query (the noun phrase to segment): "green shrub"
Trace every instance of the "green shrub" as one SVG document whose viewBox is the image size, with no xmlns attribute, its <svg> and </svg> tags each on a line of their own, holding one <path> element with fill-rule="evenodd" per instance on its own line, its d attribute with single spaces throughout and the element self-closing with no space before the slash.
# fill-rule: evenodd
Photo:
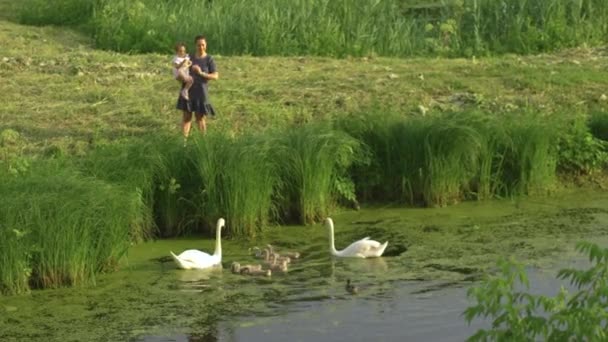
<svg viewBox="0 0 608 342">
<path fill-rule="evenodd" d="M 559 143 L 559 167 L 561 171 L 569 173 L 580 174 L 590 174 L 600 170 L 608 163 L 608 142 L 602 140 L 592 133 L 594 128 L 599 129 L 602 122 L 599 116 L 595 116 L 595 125 L 591 124 L 591 132 L 586 121 L 581 118 L 574 119 L 560 136 Z"/>
<path fill-rule="evenodd" d="M 567 280 L 579 290 L 571 295 L 563 287 L 557 296 L 553 297 L 531 294 L 525 291 L 529 286 L 524 266 L 513 261 L 501 260 L 498 264 L 500 273 L 494 276 L 490 276 L 479 285 L 470 289 L 467 295 L 477 302 L 465 310 L 464 316 L 469 323 L 478 317 L 490 318 L 492 322 L 490 329 L 481 329 L 467 340 L 472 341 L 606 341 L 608 328 L 608 250 L 587 242 L 577 243 L 578 251 L 588 254 L 592 266 L 585 270 L 565 269 L 559 271 L 558 278 Z"/>
</svg>

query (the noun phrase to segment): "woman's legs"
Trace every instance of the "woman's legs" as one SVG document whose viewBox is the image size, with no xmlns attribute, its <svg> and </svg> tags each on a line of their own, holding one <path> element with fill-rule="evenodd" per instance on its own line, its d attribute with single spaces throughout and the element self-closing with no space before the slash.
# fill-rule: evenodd
<svg viewBox="0 0 608 342">
<path fill-rule="evenodd" d="M 182 129 L 184 138 L 187 138 L 191 129 L 193 114 L 192 112 L 184 111 L 183 110 Z M 206 115 L 202 113 L 196 113 L 195 116 L 198 128 L 202 133 L 206 133 Z"/>
<path fill-rule="evenodd" d="M 196 119 L 199 129 L 203 134 L 206 133 L 206 114 L 202 113 L 196 113 Z"/>
<path fill-rule="evenodd" d="M 187 111 L 183 111 L 182 125 L 182 129 L 185 140 L 188 136 L 191 128 L 192 120 L 192 116 L 193 118 L 192 112 Z"/>
</svg>

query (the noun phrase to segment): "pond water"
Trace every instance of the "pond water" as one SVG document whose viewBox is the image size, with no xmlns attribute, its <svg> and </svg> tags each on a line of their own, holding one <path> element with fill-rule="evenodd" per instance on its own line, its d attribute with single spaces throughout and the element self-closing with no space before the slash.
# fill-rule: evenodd
<svg viewBox="0 0 608 342">
<path fill-rule="evenodd" d="M 460 315 L 470 303 L 466 297 L 467 288 L 494 265 L 497 257 L 510 255 L 529 262 L 528 271 L 533 292 L 554 295 L 562 283 L 554 279 L 557 268 L 581 262 L 572 251 L 575 242 L 583 238 L 608 236 L 608 195 L 599 191 L 549 199 L 470 203 L 439 209 L 368 208 L 357 212 L 347 211 L 335 214 L 336 244 L 339 249 L 355 239 L 369 235 L 380 241 L 390 240 L 386 257 L 368 260 L 331 258 L 327 251 L 327 231 L 320 225 L 305 227 L 272 227 L 252 241 L 224 240 L 224 268 L 207 271 L 177 271 L 167 253 L 195 247 L 211 253 L 214 240 L 196 238 L 156 241 L 132 247 L 120 271 L 98 277 L 95 286 L 36 291 L 22 296 L 0 297 L 0 341 L 281 341 L 364 341 L 372 339 L 380 341 L 461 341 L 489 323 L 475 320 L 470 327 Z M 304 257 L 291 264 L 287 274 L 275 274 L 271 277 L 250 277 L 230 274 L 230 262 L 255 262 L 247 248 L 271 242 L 278 248 L 301 251 Z M 345 283 L 348 278 L 361 289 L 354 295 L 346 291 Z"/>
<path fill-rule="evenodd" d="M 462 313 L 471 303 L 467 299 L 466 293 L 470 284 L 457 282 L 425 281 L 399 281 L 383 286 L 366 283 L 358 284 L 362 290 L 354 295 L 347 292 L 340 283 L 334 283 L 332 289 L 325 291 L 325 296 L 293 298 L 276 307 L 276 314 L 254 315 L 233 318 L 219 322 L 210 330 L 198 335 L 183 334 L 147 336 L 139 337 L 137 341 L 155 342 L 166 341 L 303 341 L 433 341 L 464 341 L 478 329 L 490 327 L 489 321 L 480 319 L 468 324 L 463 320 Z M 555 296 L 561 286 L 574 291 L 570 285 L 556 279 L 557 268 L 545 269 L 526 267 L 530 283 L 529 293 Z M 588 265 L 587 260 L 577 257 L 567 262 L 560 262 L 560 267 L 584 267 Z"/>
</svg>

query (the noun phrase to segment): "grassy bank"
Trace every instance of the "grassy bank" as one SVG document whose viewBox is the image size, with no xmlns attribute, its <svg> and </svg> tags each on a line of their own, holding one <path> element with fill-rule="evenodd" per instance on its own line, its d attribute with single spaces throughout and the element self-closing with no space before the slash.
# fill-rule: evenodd
<svg viewBox="0 0 608 342">
<path fill-rule="evenodd" d="M 260 128 L 308 122 L 356 112 L 366 116 L 368 111 L 387 110 L 414 116 L 449 111 L 478 110 L 495 114 L 528 110 L 552 113 L 586 114 L 596 110 L 608 111 L 608 101 L 601 100 L 603 94 L 608 96 L 608 57 L 605 49 L 579 49 L 554 54 L 524 57 L 512 56 L 482 59 L 416 59 L 360 58 L 338 60 L 313 57 L 291 58 L 266 57 L 262 58 L 246 57 L 216 58 L 222 79 L 211 86 L 212 99 L 219 112 L 218 118 L 211 123 L 211 130 L 239 132 L 248 127 Z M 69 30 L 53 28 L 36 28 L 0 22 L 0 35 L 5 47 L 0 58 L 0 74 L 4 81 L 0 85 L 0 129 L 14 129 L 22 135 L 27 152 L 46 153 L 56 152 L 77 154 L 85 151 L 90 141 L 97 142 L 140 136 L 152 132 L 176 132 L 180 114 L 174 109 L 178 85 L 171 78 L 169 66 L 170 56 L 154 54 L 140 55 L 126 55 L 94 50 L 90 40 Z M 210 39 L 210 51 L 214 54 L 214 41 Z"/>
<path fill-rule="evenodd" d="M 601 0 L 570 1 L 566 0 L 550 0 L 540 3 L 523 0 L 494 1 L 490 0 L 411 0 L 407 1 L 387 0 L 374 1 L 364 0 L 295 0 L 287 2 L 276 0 L 262 0 L 254 3 L 242 0 L 184 1 L 173 3 L 157 0 L 124 1 L 120 0 L 67 0 L 51 3 L 41 0 L 28 0 L 20 3 L 19 18 L 23 23 L 42 25 L 49 24 L 79 27 L 93 36 L 98 47 L 120 51 L 167 52 L 175 41 L 188 40 L 203 32 L 215 41 L 217 52 L 228 55 L 292 55 L 361 56 L 369 55 L 398 56 L 442 55 L 459 56 L 485 55 L 508 52 L 523 53 L 534 53 L 584 45 L 591 46 L 607 42 L 608 24 L 608 4 Z"/>
</svg>

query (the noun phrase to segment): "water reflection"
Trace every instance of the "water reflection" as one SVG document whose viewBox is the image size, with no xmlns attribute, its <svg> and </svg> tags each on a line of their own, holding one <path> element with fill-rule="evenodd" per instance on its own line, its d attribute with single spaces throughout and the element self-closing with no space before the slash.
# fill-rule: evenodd
<svg viewBox="0 0 608 342">
<path fill-rule="evenodd" d="M 381 257 L 382 258 L 369 258 L 365 259 L 355 258 L 332 258 L 331 261 L 332 276 L 336 276 L 336 270 L 355 275 L 362 273 L 367 275 L 371 273 L 371 275 L 384 273 L 389 270 L 389 266 L 385 258 Z"/>
<path fill-rule="evenodd" d="M 182 282 L 199 282 L 211 279 L 212 277 L 217 276 L 222 273 L 223 270 L 222 267 L 214 267 L 209 269 L 197 270 L 178 270 L 178 280 Z"/>
<path fill-rule="evenodd" d="M 164 336 L 143 336 L 136 341 L 141 342 L 217 342 L 236 342 L 237 340 L 234 328 L 220 323 L 215 323 L 210 325 L 206 324 L 201 324 L 200 327 L 204 329 L 204 331 L 187 334 L 179 334 Z"/>
</svg>

